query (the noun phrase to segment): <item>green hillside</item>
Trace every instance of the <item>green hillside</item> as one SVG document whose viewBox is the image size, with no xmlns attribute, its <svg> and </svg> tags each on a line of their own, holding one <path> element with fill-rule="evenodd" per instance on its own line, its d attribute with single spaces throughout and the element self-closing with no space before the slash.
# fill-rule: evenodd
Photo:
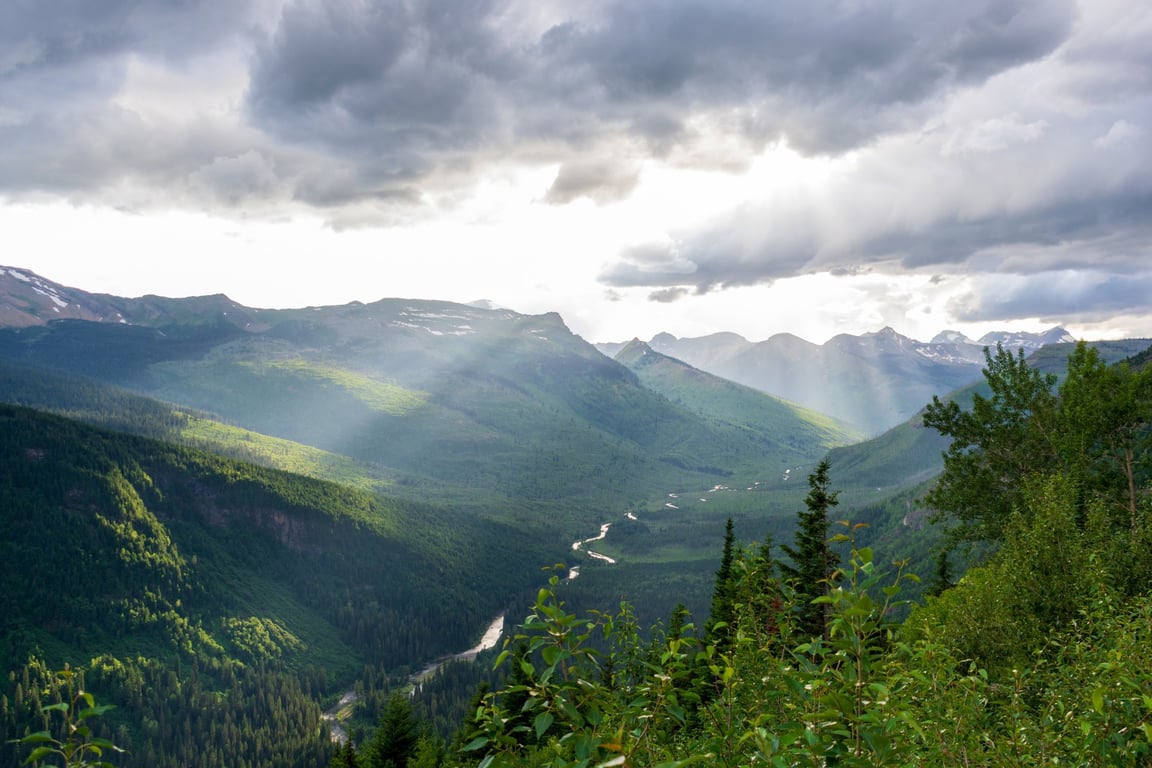
<svg viewBox="0 0 1152 768">
<path fill-rule="evenodd" d="M 524 528 L 430 506 L 389 500 L 344 487 L 133 436 L 109 432 L 25 408 L 0 405 L 0 584 L 0 662 L 14 684 L 41 667 L 23 665 L 32 657 L 55 669 L 67 662 L 87 666 L 106 695 L 117 701 L 144 698 L 124 708 L 123 720 L 138 752 L 155 756 L 154 765 L 180 764 L 180 754 L 255 711 L 243 691 L 248 687 L 285 690 L 297 721 L 311 724 L 283 746 L 299 750 L 290 764 L 313 764 L 329 747 L 319 721 L 319 700 L 371 667 L 402 671 L 473 643 L 477 632 L 520 591 L 531 589 L 550 553 Z M 30 683 L 5 691 L 5 733 L 12 733 L 30 712 Z M 183 733 L 149 726 L 147 702 L 153 695 Z M 271 712 L 258 729 L 283 741 L 283 716 Z M 254 757 L 261 745 L 218 744 L 223 755 Z M 533 568 L 505 559 L 492 564 L 489 554 L 496 547 L 512 548 Z M 216 692 L 202 717 L 188 719 L 199 691 Z M 190 685 L 188 701 L 168 701 Z"/>
<path fill-rule="evenodd" d="M 619 351 L 614 359 L 634 371 L 645 386 L 683 407 L 715 422 L 730 425 L 749 434 L 786 462 L 800 457 L 816 459 L 828 448 L 857 441 L 861 436 L 850 427 L 832 418 L 705 372 L 676 359 L 659 353 L 643 342 L 634 339 Z"/>
</svg>

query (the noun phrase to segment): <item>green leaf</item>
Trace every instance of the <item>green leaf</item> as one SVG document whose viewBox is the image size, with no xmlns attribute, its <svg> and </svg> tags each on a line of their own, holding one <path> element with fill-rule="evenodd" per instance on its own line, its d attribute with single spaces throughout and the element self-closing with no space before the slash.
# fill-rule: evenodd
<svg viewBox="0 0 1152 768">
<path fill-rule="evenodd" d="M 35 763 L 44 758 L 57 753 L 58 751 L 50 747 L 42 747 L 35 748 L 28 757 L 23 762 L 24 765 Z"/>
<path fill-rule="evenodd" d="M 534 720 L 534 726 L 537 739 L 541 739 L 554 722 L 554 716 L 549 712 L 545 711 L 538 714 Z"/>
<path fill-rule="evenodd" d="M 480 736 L 475 738 L 462 747 L 462 751 L 474 751 L 485 747 L 489 741 L 488 737 L 484 736 Z"/>
<path fill-rule="evenodd" d="M 30 734 L 18 740 L 18 743 L 25 744 L 46 742 L 54 739 L 48 731 L 41 731 Z"/>
<path fill-rule="evenodd" d="M 565 698 L 559 697 L 556 701 L 558 707 L 564 716 L 578 726 L 583 725 L 583 718 L 576 707 Z"/>
<path fill-rule="evenodd" d="M 100 716 L 115 708 L 115 705 L 100 705 L 98 706 L 91 706 L 82 710 L 78 714 L 79 719 L 87 719 L 93 717 Z"/>
</svg>

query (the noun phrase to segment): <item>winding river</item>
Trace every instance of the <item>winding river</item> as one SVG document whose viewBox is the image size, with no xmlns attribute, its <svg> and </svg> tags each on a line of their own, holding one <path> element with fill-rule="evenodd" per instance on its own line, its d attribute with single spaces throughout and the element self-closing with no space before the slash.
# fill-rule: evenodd
<svg viewBox="0 0 1152 768">
<path fill-rule="evenodd" d="M 423 683 L 437 672 L 443 666 L 453 661 L 462 660 L 474 660 L 481 652 L 495 647 L 501 637 L 506 615 L 502 613 L 493 619 L 478 643 L 465 651 L 444 656 L 428 664 L 418 672 L 411 675 L 409 680 L 413 687 L 410 695 L 418 693 Z M 354 688 L 345 691 L 337 703 L 322 713 L 322 720 L 328 724 L 333 742 L 342 745 L 348 740 L 348 734 L 342 723 L 351 715 L 353 706 L 358 699 Z"/>
<path fill-rule="evenodd" d="M 446 664 L 458 660 L 474 660 L 481 652 L 495 647 L 503 633 L 505 614 L 502 613 L 493 619 L 477 644 L 467 650 L 445 656 L 429 663 L 418 672 L 411 675 L 409 680 L 412 685 L 412 695 L 418 693 L 424 683 Z M 357 697 L 354 689 L 349 689 L 340 697 L 339 701 L 322 714 L 322 720 L 328 724 L 333 742 L 343 745 L 347 740 L 348 734 L 342 723 L 350 716 Z M 571 546 L 572 551 L 577 552 L 582 550 L 591 558 L 610 564 L 615 564 L 616 560 L 599 552 L 588 549 L 586 545 L 605 539 L 612 523 L 602 523 L 598 535 L 573 542 Z M 579 576 L 579 565 L 570 567 L 568 579 L 573 580 Z M 632 520 L 638 519 L 630 511 L 626 516 Z"/>
</svg>

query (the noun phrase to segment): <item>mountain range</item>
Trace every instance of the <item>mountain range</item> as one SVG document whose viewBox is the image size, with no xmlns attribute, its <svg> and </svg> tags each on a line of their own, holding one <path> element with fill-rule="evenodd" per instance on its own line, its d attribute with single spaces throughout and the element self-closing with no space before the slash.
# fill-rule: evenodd
<svg viewBox="0 0 1152 768">
<path fill-rule="evenodd" d="M 785 332 L 755 343 L 731 332 L 691 338 L 678 338 L 665 332 L 655 336 L 647 343 L 652 349 L 713 374 L 834 417 L 867 434 L 878 434 L 912 416 L 936 394 L 942 394 L 980 379 L 985 347 L 1021 350 L 1028 354 L 1047 345 L 1069 343 L 1075 339 L 1061 327 L 1041 333 L 992 332 L 974 341 L 955 331 L 944 331 L 928 342 L 919 342 L 888 328 L 856 336 L 841 333 L 820 346 Z M 606 355 L 617 355 L 629 342 L 596 345 Z"/>
</svg>

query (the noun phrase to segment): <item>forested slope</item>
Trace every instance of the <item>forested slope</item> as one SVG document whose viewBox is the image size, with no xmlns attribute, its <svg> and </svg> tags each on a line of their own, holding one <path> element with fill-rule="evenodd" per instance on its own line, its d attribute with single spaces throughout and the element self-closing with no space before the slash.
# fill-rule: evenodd
<svg viewBox="0 0 1152 768">
<path fill-rule="evenodd" d="M 22 407 L 0 406 L 0 584 L 0 663 L 13 672 L 4 691 L 4 733 L 18 733 L 37 709 L 45 663 L 54 669 L 68 662 L 87 670 L 94 688 L 121 706 L 113 722 L 124 726 L 138 765 L 182 765 L 193 752 L 218 756 L 197 758 L 198 765 L 275 764 L 311 765 L 329 749 L 317 702 L 369 666 L 399 671 L 472 644 L 475 632 L 537 576 L 516 562 L 490 563 L 489 547 L 512 547 L 528 559 L 548 557 L 520 529 L 413 502 L 391 501 L 344 487 L 133 436 L 103 431 Z"/>
</svg>

